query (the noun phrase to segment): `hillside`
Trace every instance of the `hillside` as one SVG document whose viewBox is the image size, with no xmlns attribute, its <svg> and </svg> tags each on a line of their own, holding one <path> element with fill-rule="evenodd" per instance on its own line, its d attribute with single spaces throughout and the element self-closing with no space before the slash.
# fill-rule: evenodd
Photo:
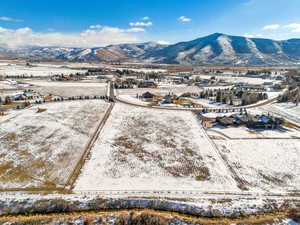
<svg viewBox="0 0 300 225">
<path fill-rule="evenodd" d="M 300 64 L 300 39 L 292 39 L 281 41 L 277 41 L 269 39 L 255 38 L 248 38 L 240 36 L 232 36 L 220 33 L 216 33 L 208 36 L 185 42 L 181 42 L 171 45 L 161 45 L 154 42 L 149 42 L 137 44 L 122 44 L 96 48 L 76 48 L 54 47 L 30 47 L 14 50 L 0 48 L 0 56 L 3 58 L 20 58 L 34 60 L 59 60 L 81 62 L 108 62 L 112 61 L 164 63 L 169 64 L 204 65 L 295 65 Z"/>
</svg>

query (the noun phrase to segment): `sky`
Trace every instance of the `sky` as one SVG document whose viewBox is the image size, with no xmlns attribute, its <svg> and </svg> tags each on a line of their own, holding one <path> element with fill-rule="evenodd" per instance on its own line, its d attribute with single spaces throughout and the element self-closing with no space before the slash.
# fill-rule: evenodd
<svg viewBox="0 0 300 225">
<path fill-rule="evenodd" d="M 269 38 L 279 40 L 294 38 L 300 38 L 300 0 L 86 0 L 82 1 L 72 0 L 4 0 L 0 7 L 0 46 L 13 48 L 31 45 L 46 46 L 87 47 L 98 47 L 113 44 L 153 41 L 165 44 L 170 44 L 182 41 L 188 41 L 217 32 L 232 35 L 237 35 L 249 37 Z"/>
</svg>

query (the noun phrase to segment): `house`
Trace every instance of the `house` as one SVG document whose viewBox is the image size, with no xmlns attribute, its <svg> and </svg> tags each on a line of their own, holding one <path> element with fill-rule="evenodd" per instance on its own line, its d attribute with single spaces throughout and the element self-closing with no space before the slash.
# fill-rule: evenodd
<svg viewBox="0 0 300 225">
<path fill-rule="evenodd" d="M 26 94 L 22 93 L 23 94 L 17 94 L 14 98 L 15 101 L 19 101 L 26 100 L 27 97 Z"/>
<path fill-rule="evenodd" d="M 167 96 L 166 94 L 163 98 L 163 102 L 160 104 L 170 104 L 174 102 L 177 98 L 177 96 L 176 95 L 168 94 Z"/>
<path fill-rule="evenodd" d="M 207 128 L 212 128 L 214 125 L 212 121 L 206 120 L 208 121 L 204 121 L 203 120 L 202 125 Z"/>
<path fill-rule="evenodd" d="M 223 116 L 225 117 L 217 117 L 216 119 L 216 123 L 217 121 L 220 125 L 225 126 L 230 126 L 234 125 L 235 121 L 234 117 L 229 117 Z"/>
<path fill-rule="evenodd" d="M 146 93 L 142 94 L 140 98 L 142 98 L 143 101 L 149 102 L 153 101 L 153 100 L 155 96 L 155 95 L 149 92 L 144 92 Z"/>
<path fill-rule="evenodd" d="M 233 98 L 232 103 L 234 106 L 238 106 L 242 105 L 242 100 L 238 98 L 234 97 L 236 98 Z"/>
<path fill-rule="evenodd" d="M 152 81 L 145 81 L 147 82 L 143 82 L 139 84 L 138 83 L 138 88 L 147 88 L 156 87 L 157 85 Z"/>
<path fill-rule="evenodd" d="M 280 118 L 272 117 L 264 115 L 261 115 L 257 116 L 247 122 L 247 126 L 248 128 L 261 129 L 274 129 L 278 127 L 278 126 L 284 122 L 284 120 Z"/>
<path fill-rule="evenodd" d="M 180 105 L 189 107 L 192 106 L 192 102 L 190 100 L 183 97 L 178 97 L 177 99 L 173 101 L 175 104 L 179 104 Z"/>
</svg>

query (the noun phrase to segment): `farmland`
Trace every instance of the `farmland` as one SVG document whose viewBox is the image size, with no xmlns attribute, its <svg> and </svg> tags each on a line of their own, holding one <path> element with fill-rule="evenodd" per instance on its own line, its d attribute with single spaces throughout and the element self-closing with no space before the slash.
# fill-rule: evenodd
<svg viewBox="0 0 300 225">
<path fill-rule="evenodd" d="M 269 79 L 244 77 L 236 77 L 232 75 L 220 76 L 228 78 L 228 82 L 194 79 L 192 74 L 170 74 L 166 71 L 143 73 L 139 70 L 125 71 L 121 72 L 110 65 L 104 66 L 86 63 L 39 64 L 24 66 L 28 69 L 55 68 L 46 74 L 27 77 L 18 76 L 19 65 L 15 65 L 16 76 L 8 77 L 2 76 L 0 86 L 0 196 L 6 200 L 0 201 L 0 214 L 40 211 L 43 206 L 59 216 L 62 210 L 70 210 L 70 216 L 76 210 L 78 217 L 89 210 L 125 210 L 127 214 L 131 214 L 131 210 L 151 209 L 175 212 L 203 217 L 211 223 L 228 218 L 252 222 L 253 218 L 270 221 L 274 218 L 283 224 L 290 222 L 289 210 L 299 206 L 300 169 L 299 164 L 300 130 L 296 123 L 299 119 L 298 107 L 293 103 L 277 103 L 275 97 L 285 91 L 287 87 L 274 85 L 282 82 L 269 74 Z M 231 88 L 239 81 L 246 82 L 244 86 L 256 92 L 262 90 L 268 94 L 269 99 L 250 105 L 214 101 L 214 95 L 209 98 L 200 98 L 200 91 Z M 55 73 L 60 69 L 89 71 L 83 74 L 70 76 Z"/>
<path fill-rule="evenodd" d="M 47 95 L 51 94 L 52 95 L 64 97 L 81 96 L 104 96 L 106 93 L 106 83 L 99 83 L 93 82 L 95 83 L 75 82 L 61 82 L 41 81 L 28 81 L 28 83 L 34 85 L 33 87 L 29 87 L 32 89 L 43 95 Z"/>
<path fill-rule="evenodd" d="M 290 191 L 294 191 L 299 190 L 300 180 L 300 166 L 299 162 L 300 154 L 299 150 L 300 140 L 264 140 L 255 139 L 251 140 L 215 140 L 224 158 L 226 159 L 230 166 L 237 174 L 247 189 L 254 191 L 267 191 L 271 192 Z"/>
<path fill-rule="evenodd" d="M 13 112 L 1 118 L 0 123 L 1 127 L 0 132 L 0 169 L 1 173 L 0 182 L 0 188 L 49 187 L 55 187 L 65 184 L 68 177 L 83 152 L 90 137 L 99 122 L 108 108 L 108 104 L 103 101 L 95 100 L 80 102 L 74 102 L 52 103 L 43 105 L 39 108 L 37 106 L 25 109 L 21 112 Z"/>
<path fill-rule="evenodd" d="M 23 64 L 19 62 L 17 63 L 0 63 L 0 74 L 2 75 L 13 76 L 36 77 L 45 77 L 50 76 L 56 74 L 66 74 L 66 75 L 74 73 L 83 73 L 86 71 L 75 69 L 66 68 L 62 66 L 52 65 L 50 64 L 28 65 Z"/>
<path fill-rule="evenodd" d="M 237 190 L 235 182 L 230 175 L 207 138 L 203 130 L 194 116 L 191 112 L 172 112 L 154 109 L 139 108 L 118 103 L 115 106 L 110 117 L 92 150 L 91 157 L 84 167 L 75 187 L 75 190 L 206 190 L 210 189 L 217 190 Z"/>
</svg>

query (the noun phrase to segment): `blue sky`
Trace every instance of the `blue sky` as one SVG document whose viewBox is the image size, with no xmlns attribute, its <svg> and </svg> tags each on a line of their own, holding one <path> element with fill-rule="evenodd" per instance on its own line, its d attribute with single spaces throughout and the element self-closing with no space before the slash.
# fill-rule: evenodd
<svg viewBox="0 0 300 225">
<path fill-rule="evenodd" d="M 111 44 L 129 42 L 158 41 L 172 43 L 190 40 L 216 32 L 251 37 L 261 37 L 277 39 L 300 38 L 300 0 L 168 0 L 111 0 L 107 1 L 99 0 L 72 1 L 68 0 L 9 0 L 1 3 L 0 10 L 0 44 L 10 46 L 35 45 L 57 45 L 85 47 L 100 46 Z"/>
</svg>

